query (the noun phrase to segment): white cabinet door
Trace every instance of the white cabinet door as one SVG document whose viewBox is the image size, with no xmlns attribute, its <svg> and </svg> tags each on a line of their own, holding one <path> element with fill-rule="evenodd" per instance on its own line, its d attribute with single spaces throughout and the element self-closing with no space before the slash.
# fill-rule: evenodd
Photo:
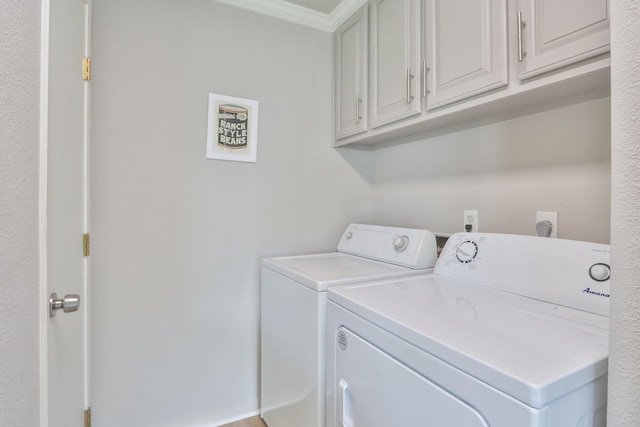
<svg viewBox="0 0 640 427">
<path fill-rule="evenodd" d="M 419 67 L 420 45 L 420 0 L 372 0 L 371 7 L 371 125 L 374 128 L 421 113 L 422 103 L 420 93 L 420 71 Z"/>
<path fill-rule="evenodd" d="M 609 0 L 518 0 L 518 14 L 521 37 L 519 37 L 520 57 L 519 73 L 521 79 L 532 77 L 609 51 Z"/>
<path fill-rule="evenodd" d="M 366 131 L 368 127 L 368 81 L 367 77 L 368 65 L 368 8 L 364 6 L 337 29 L 334 35 L 335 53 L 335 80 L 334 113 L 335 139 L 340 139 Z"/>
<path fill-rule="evenodd" d="M 426 65 L 425 74 L 428 78 L 426 98 L 427 109 L 434 109 L 508 84 L 507 15 L 506 0 L 425 0 L 425 47 Z"/>
</svg>

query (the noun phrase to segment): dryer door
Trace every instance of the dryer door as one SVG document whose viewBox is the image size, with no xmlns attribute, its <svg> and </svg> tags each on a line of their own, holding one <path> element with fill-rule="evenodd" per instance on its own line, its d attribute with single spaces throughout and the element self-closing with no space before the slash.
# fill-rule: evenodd
<svg viewBox="0 0 640 427">
<path fill-rule="evenodd" d="M 336 380 L 337 404 L 336 419 L 329 422 L 341 427 L 361 427 L 418 426 L 425 425 L 443 427 L 488 427 L 488 424 L 480 414 L 464 402 L 382 351 L 346 328 L 339 328 L 338 335 L 340 349 L 336 349 Z"/>
</svg>

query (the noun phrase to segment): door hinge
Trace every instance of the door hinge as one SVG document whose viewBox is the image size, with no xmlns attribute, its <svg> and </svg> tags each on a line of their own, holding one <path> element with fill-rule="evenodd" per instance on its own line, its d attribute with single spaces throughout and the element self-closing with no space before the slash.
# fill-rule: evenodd
<svg viewBox="0 0 640 427">
<path fill-rule="evenodd" d="M 84 57 L 83 60 L 83 78 L 86 82 L 91 80 L 91 58 L 89 57 Z"/>
<path fill-rule="evenodd" d="M 90 407 L 84 411 L 84 421 L 85 419 L 84 427 L 91 427 L 91 409 Z"/>
<path fill-rule="evenodd" d="M 87 233 L 83 235 L 83 256 L 86 257 L 90 256 L 90 235 L 91 234 Z"/>
</svg>

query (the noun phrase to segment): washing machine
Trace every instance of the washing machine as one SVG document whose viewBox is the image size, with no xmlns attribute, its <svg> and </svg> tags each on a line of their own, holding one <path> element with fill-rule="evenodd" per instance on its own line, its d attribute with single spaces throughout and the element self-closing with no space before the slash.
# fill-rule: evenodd
<svg viewBox="0 0 640 427">
<path fill-rule="evenodd" d="M 447 427 L 604 427 L 606 423 L 610 254 L 609 245 L 537 237 L 474 233 L 454 234 L 447 242 L 432 274 L 332 287 L 328 290 L 327 320 L 327 427 L 355 427 L 435 426 Z"/>
<path fill-rule="evenodd" d="M 319 254 L 266 258 L 262 260 L 261 273 L 261 416 L 269 427 L 325 427 L 325 329 L 327 289 L 336 285 L 381 279 L 403 277 L 432 271 L 437 259 L 436 236 L 426 230 L 358 224 L 350 224 L 340 238 L 336 252 Z"/>
</svg>

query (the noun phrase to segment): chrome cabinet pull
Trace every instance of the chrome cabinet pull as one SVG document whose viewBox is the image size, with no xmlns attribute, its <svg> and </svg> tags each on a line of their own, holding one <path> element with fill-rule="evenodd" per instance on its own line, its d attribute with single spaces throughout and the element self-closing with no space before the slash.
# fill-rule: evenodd
<svg viewBox="0 0 640 427">
<path fill-rule="evenodd" d="M 411 80 L 414 76 L 410 73 L 410 68 L 407 68 L 406 71 L 407 91 L 407 103 L 411 103 L 414 97 L 411 94 Z"/>
<path fill-rule="evenodd" d="M 526 52 L 523 52 L 523 38 L 522 31 L 526 24 L 527 23 L 523 22 L 522 16 L 522 12 L 518 12 L 518 61 L 521 63 L 526 55 Z"/>
<path fill-rule="evenodd" d="M 360 111 L 360 99 L 359 94 L 360 93 L 356 92 L 356 124 L 359 124 L 362 117 L 361 118 Z"/>
<path fill-rule="evenodd" d="M 423 79 L 422 83 L 423 89 L 423 98 L 427 99 L 427 97 L 430 92 L 427 88 L 427 74 L 430 70 L 427 66 L 426 60 L 423 60 Z"/>
</svg>

